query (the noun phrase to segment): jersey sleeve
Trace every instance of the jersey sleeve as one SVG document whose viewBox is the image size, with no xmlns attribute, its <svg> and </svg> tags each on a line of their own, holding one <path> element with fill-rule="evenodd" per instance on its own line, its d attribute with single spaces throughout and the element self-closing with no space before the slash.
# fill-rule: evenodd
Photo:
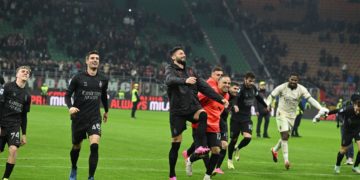
<svg viewBox="0 0 360 180">
<path fill-rule="evenodd" d="M 304 98 L 307 99 L 311 97 L 311 95 L 308 91 L 304 86 L 301 86 L 301 93 Z"/>
<path fill-rule="evenodd" d="M 105 113 L 106 111 L 107 113 L 109 108 L 107 95 L 108 84 L 108 80 L 103 81 L 105 82 L 102 88 L 101 96 L 101 100 L 104 108 Z"/>
<path fill-rule="evenodd" d="M 274 98 L 280 95 L 281 91 L 285 88 L 283 87 L 287 85 L 286 84 L 287 83 L 282 84 L 276 87 L 270 94 L 273 98 Z"/>
<path fill-rule="evenodd" d="M 78 78 L 77 77 L 79 76 L 74 76 L 70 81 L 68 88 L 66 91 L 65 96 L 65 102 L 68 108 L 70 109 L 73 105 L 71 101 L 72 94 L 73 94 L 77 86 L 78 82 Z"/>
<path fill-rule="evenodd" d="M 207 104 L 205 103 L 209 100 L 208 99 L 204 94 L 200 93 L 198 93 L 198 98 L 202 106 L 205 104 Z"/>
</svg>

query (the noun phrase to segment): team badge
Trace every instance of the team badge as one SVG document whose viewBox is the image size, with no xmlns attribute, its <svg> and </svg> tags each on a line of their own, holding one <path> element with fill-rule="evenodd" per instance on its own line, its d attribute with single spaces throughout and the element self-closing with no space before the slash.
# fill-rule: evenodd
<svg viewBox="0 0 360 180">
<path fill-rule="evenodd" d="M 84 82 L 84 86 L 87 86 L 87 82 Z"/>
</svg>

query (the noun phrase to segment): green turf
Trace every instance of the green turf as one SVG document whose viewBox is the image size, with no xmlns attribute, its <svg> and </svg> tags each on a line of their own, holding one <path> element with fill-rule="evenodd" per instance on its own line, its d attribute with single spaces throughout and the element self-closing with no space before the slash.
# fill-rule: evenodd
<svg viewBox="0 0 360 180">
<path fill-rule="evenodd" d="M 130 111 L 111 109 L 109 115 L 109 122 L 103 125 L 103 134 L 100 145 L 100 159 L 95 178 L 100 180 L 127 179 L 135 180 L 139 179 L 168 179 L 168 153 L 170 145 L 170 138 L 168 112 L 160 112 L 138 111 L 136 120 L 130 119 Z M 225 161 L 223 165 L 225 175 L 218 175 L 212 178 L 225 180 L 236 179 L 325 179 L 359 179 L 359 175 L 352 174 L 350 166 L 342 166 L 342 171 L 340 175 L 333 175 L 333 168 L 339 146 L 339 132 L 334 122 L 322 122 L 314 126 L 310 121 L 303 121 L 299 131 L 303 137 L 290 139 L 289 146 L 289 157 L 293 167 L 288 171 L 284 170 L 281 154 L 279 163 L 273 164 L 269 148 L 277 142 L 279 136 L 276 130 L 275 122 L 272 118 L 269 130 L 270 139 L 255 138 L 246 148 L 241 151 L 241 160 L 235 163 L 236 170 L 227 170 Z M 69 152 L 71 145 L 70 122 L 65 108 L 59 107 L 33 106 L 29 115 L 28 128 L 28 144 L 19 149 L 18 160 L 12 175 L 10 179 L 42 179 L 47 180 L 56 179 L 63 180 L 68 178 L 70 165 Z M 204 173 L 203 162 L 194 163 L 194 175 L 190 178 L 185 175 L 183 160 L 180 153 L 176 170 L 178 179 L 202 179 Z M 89 145 L 86 141 L 80 154 L 78 179 L 86 179 L 88 170 L 87 165 L 89 153 Z M 187 130 L 184 134 L 184 142 L 179 150 L 183 150 L 191 143 L 190 138 L 191 131 Z M 7 153 L 1 154 L 1 169 L 4 169 Z"/>
</svg>

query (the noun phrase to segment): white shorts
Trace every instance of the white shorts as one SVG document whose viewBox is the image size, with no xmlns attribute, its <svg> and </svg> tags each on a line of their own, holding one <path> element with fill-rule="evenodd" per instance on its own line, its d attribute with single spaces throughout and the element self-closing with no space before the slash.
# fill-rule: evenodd
<svg viewBox="0 0 360 180">
<path fill-rule="evenodd" d="M 294 126 L 295 118 L 291 118 L 280 116 L 276 116 L 277 127 L 279 132 L 286 132 L 290 131 L 293 127 Z"/>
</svg>

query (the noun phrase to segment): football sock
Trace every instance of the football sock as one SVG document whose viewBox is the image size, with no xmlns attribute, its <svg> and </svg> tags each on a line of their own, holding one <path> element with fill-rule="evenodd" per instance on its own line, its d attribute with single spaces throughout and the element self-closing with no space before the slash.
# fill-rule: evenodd
<svg viewBox="0 0 360 180">
<path fill-rule="evenodd" d="M 281 146 L 282 148 L 284 161 L 288 161 L 289 160 L 288 157 L 288 141 L 282 140 L 281 142 Z"/>
<path fill-rule="evenodd" d="M 340 166 L 342 160 L 344 156 L 344 154 L 342 154 L 339 152 L 338 151 L 337 157 L 336 166 Z"/>
<path fill-rule="evenodd" d="M 96 167 L 97 169 L 98 159 L 98 144 L 91 144 L 90 149 L 89 166 L 89 177 L 93 177 L 95 173 Z"/>
<path fill-rule="evenodd" d="M 72 148 L 70 154 L 72 166 L 73 169 L 77 169 L 77 163 L 79 155 L 80 149 L 76 149 Z"/>
<path fill-rule="evenodd" d="M 190 144 L 192 145 L 187 149 L 187 155 L 189 156 L 194 153 L 195 149 L 195 143 Z"/>
<path fill-rule="evenodd" d="M 191 154 L 191 156 L 189 158 L 190 162 L 192 163 L 200 159 L 201 159 L 199 155 L 195 154 Z"/>
<path fill-rule="evenodd" d="M 209 167 L 210 162 L 209 153 L 208 153 L 204 155 L 203 155 L 202 159 L 203 159 L 204 164 L 207 170 Z"/>
<path fill-rule="evenodd" d="M 358 167 L 358 166 L 360 162 L 360 152 L 358 152 L 356 158 L 354 165 L 354 167 Z"/>
<path fill-rule="evenodd" d="M 173 142 L 171 146 L 171 148 L 169 154 L 169 164 L 170 170 L 169 177 L 173 177 L 176 176 L 175 172 L 175 168 L 178 156 L 178 151 L 180 147 L 181 142 Z"/>
<path fill-rule="evenodd" d="M 16 164 L 11 164 L 7 162 L 6 165 L 5 171 L 3 177 L 4 178 L 9 178 L 15 165 Z"/>
<path fill-rule="evenodd" d="M 211 175 L 214 170 L 219 158 L 219 154 L 211 154 L 210 161 L 209 160 L 209 165 L 206 172 L 207 175 Z"/>
<path fill-rule="evenodd" d="M 274 147 L 274 151 L 278 152 L 281 147 L 281 144 L 282 140 L 280 139 Z"/>
<path fill-rule="evenodd" d="M 236 141 L 232 139 L 231 140 L 231 141 L 228 147 L 228 159 L 231 160 L 232 160 L 233 153 L 236 143 Z"/>
<path fill-rule="evenodd" d="M 217 163 L 216 168 L 220 168 L 225 157 L 226 153 L 226 149 L 221 149 L 219 156 L 219 159 Z"/>
<path fill-rule="evenodd" d="M 207 114 L 205 112 L 201 112 L 199 115 L 198 123 L 198 127 L 196 131 L 198 141 L 196 142 L 198 142 L 198 146 L 203 146 L 204 148 L 207 144 L 206 139 L 207 120 Z"/>
<path fill-rule="evenodd" d="M 240 149 L 246 146 L 250 143 L 251 139 L 252 138 L 244 137 L 240 143 L 239 144 L 237 148 Z"/>
</svg>

